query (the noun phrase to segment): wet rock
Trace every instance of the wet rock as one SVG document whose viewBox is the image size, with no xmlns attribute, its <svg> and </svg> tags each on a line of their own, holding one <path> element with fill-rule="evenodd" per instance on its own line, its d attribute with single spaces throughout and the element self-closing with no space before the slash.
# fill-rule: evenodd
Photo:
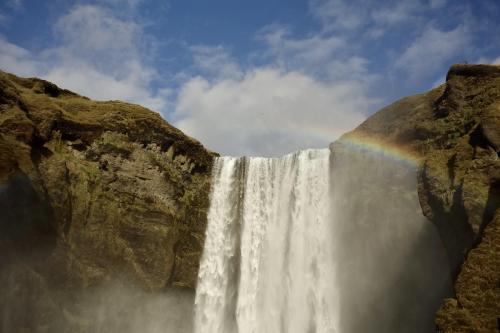
<svg viewBox="0 0 500 333">
<path fill-rule="evenodd" d="M 499 250 L 498 245 L 497 222 L 494 218 L 499 211 L 500 202 L 497 198 L 500 191 L 500 160 L 499 156 L 500 120 L 500 66 L 488 65 L 453 65 L 448 72 L 446 84 L 426 93 L 405 98 L 379 111 L 347 136 L 369 137 L 374 140 L 396 145 L 406 152 L 420 159 L 418 187 L 422 211 L 436 226 L 447 251 L 455 284 L 456 299 L 449 299 L 444 302 L 437 318 L 438 328 L 446 332 L 472 331 L 477 332 L 493 332 L 498 311 L 500 265 L 498 261 Z"/>
</svg>

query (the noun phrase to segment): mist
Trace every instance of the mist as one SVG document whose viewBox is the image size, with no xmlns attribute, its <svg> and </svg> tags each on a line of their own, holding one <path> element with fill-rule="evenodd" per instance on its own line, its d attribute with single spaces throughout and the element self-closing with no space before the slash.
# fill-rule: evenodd
<svg viewBox="0 0 500 333">
<path fill-rule="evenodd" d="M 2 289 L 0 297 L 0 315 L 1 323 L 0 328 L 2 332 L 19 332 L 25 330 L 31 332 L 55 332 L 134 333 L 138 332 L 151 333 L 188 333 L 192 331 L 192 324 L 194 291 L 172 289 L 154 293 L 144 291 L 137 287 L 117 281 L 105 283 L 99 286 L 70 291 L 58 290 L 49 286 L 43 278 L 35 272 L 27 268 L 11 267 L 9 277 L 2 276 Z"/>
<path fill-rule="evenodd" d="M 188 333 L 192 331 L 192 323 L 194 299 L 194 290 L 169 287 L 164 290 L 150 292 L 146 291 L 125 275 L 111 280 L 106 280 L 99 284 L 84 286 L 78 286 L 71 283 L 71 270 L 62 273 L 56 246 L 57 232 L 53 224 L 54 218 L 50 205 L 37 192 L 27 176 L 19 172 L 5 185 L 0 186 L 0 261 L 0 332 L 23 332 L 132 333 L 140 332 L 149 333 Z"/>
<path fill-rule="evenodd" d="M 367 150 L 354 148 L 339 141 L 331 146 L 331 150 L 305 150 L 278 158 L 244 158 L 222 157 L 215 161 L 206 243 L 200 270 L 195 309 L 195 331 L 199 333 L 214 332 L 334 332 L 341 333 L 374 332 L 431 332 L 435 330 L 434 318 L 444 296 L 452 293 L 448 258 L 434 225 L 423 216 L 417 193 L 417 165 Z"/>
<path fill-rule="evenodd" d="M 450 267 L 446 253 L 435 226 L 423 216 L 419 202 L 417 190 L 417 166 L 411 163 L 394 159 L 389 155 L 375 154 L 368 150 L 351 148 L 339 142 L 331 145 L 331 200 L 333 235 L 335 245 L 336 277 L 339 287 L 340 316 L 341 320 L 339 332 L 431 332 L 435 331 L 434 318 L 443 298 L 452 294 Z"/>
<path fill-rule="evenodd" d="M 221 158 L 214 174 L 214 191 L 221 192 L 217 197 L 212 193 L 206 244 L 202 261 L 195 306 L 195 291 L 176 287 L 148 293 L 124 277 L 85 287 L 74 287 L 55 270 L 55 231 L 50 222 L 53 217 L 50 207 L 38 196 L 26 176 L 20 175 L 1 189 L 1 202 L 6 213 L 1 220 L 3 253 L 0 272 L 0 315 L 2 331 L 127 333 L 194 332 L 255 332 L 268 329 L 289 332 L 311 330 L 318 332 L 433 332 L 435 314 L 445 296 L 452 294 L 449 262 L 435 226 L 423 216 L 418 200 L 416 166 L 365 150 L 354 149 L 338 142 L 328 149 L 303 151 L 280 158 Z M 220 180 L 223 165 L 226 169 L 224 179 Z M 15 229 L 8 221 L 18 220 Z M 215 222 L 228 224 L 214 228 Z"/>
</svg>

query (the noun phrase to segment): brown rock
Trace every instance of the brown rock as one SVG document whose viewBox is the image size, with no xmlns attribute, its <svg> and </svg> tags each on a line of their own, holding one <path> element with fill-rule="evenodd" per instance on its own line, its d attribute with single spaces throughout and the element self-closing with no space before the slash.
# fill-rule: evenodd
<svg viewBox="0 0 500 333">
<path fill-rule="evenodd" d="M 115 101 L 95 102 L 40 79 L 24 79 L 0 71 L 0 194 L 10 194 L 2 203 L 3 208 L 12 212 L 0 216 L 2 232 L 0 249 L 13 255 L 2 259 L 13 264 L 20 260 L 51 286 L 67 288 L 83 288 L 96 285 L 111 279 L 125 279 L 148 290 L 160 290 L 173 286 L 194 288 L 204 237 L 212 160 L 215 154 L 206 150 L 201 144 L 170 125 L 156 113 L 137 105 Z M 46 252 L 34 265 L 31 259 L 24 261 L 19 254 L 18 248 L 25 248 L 25 253 Z M 32 215 L 34 201 L 47 212 L 37 218 Z M 28 191 L 32 198 L 30 202 L 22 201 Z M 41 230 L 50 237 L 37 237 Z"/>
<path fill-rule="evenodd" d="M 446 84 L 426 93 L 405 98 L 383 109 L 371 117 L 349 135 L 366 136 L 397 145 L 421 159 L 419 175 L 419 197 L 423 213 L 436 225 L 449 257 L 455 284 L 456 299 L 447 299 L 438 314 L 437 321 L 438 327 L 445 332 L 495 332 L 494 324 L 499 316 L 499 283 L 500 279 L 498 220 L 500 201 L 500 66 L 478 65 L 453 65 L 448 73 Z"/>
</svg>

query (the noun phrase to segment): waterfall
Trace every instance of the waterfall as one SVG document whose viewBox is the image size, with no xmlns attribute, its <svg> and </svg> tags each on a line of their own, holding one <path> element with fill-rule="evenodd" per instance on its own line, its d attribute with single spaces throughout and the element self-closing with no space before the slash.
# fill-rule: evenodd
<svg viewBox="0 0 500 333">
<path fill-rule="evenodd" d="M 248 158 L 220 157 L 215 163 L 205 248 L 201 263 L 197 290 L 195 328 L 197 332 L 335 332 L 337 307 L 335 294 L 333 248 L 332 235 L 329 220 L 329 149 L 302 151 L 279 158 Z"/>
<path fill-rule="evenodd" d="M 447 260 L 435 229 L 421 214 L 416 188 L 416 168 L 364 151 L 353 151 L 338 143 L 333 149 L 305 150 L 279 158 L 241 157 L 221 157 L 216 159 L 213 168 L 211 199 L 205 245 L 201 261 L 195 301 L 195 333 L 237 333 L 408 332 L 432 332 L 434 315 L 450 285 Z"/>
</svg>

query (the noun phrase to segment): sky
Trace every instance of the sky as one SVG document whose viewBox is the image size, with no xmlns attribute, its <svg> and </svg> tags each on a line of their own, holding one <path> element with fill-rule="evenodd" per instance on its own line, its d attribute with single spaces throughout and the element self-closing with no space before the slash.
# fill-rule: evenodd
<svg viewBox="0 0 500 333">
<path fill-rule="evenodd" d="M 250 1 L 220 0 L 128 0 L 76 1 L 2 0 L 0 4 L 0 69 L 22 76 L 40 77 L 96 100 L 123 100 L 143 105 L 161 114 L 165 120 L 202 142 L 208 148 L 224 155 L 276 156 L 306 148 L 321 148 L 355 127 L 380 108 L 404 96 L 426 91 L 443 83 L 449 66 L 455 63 L 500 63 L 500 0 L 254 0 Z"/>
</svg>

